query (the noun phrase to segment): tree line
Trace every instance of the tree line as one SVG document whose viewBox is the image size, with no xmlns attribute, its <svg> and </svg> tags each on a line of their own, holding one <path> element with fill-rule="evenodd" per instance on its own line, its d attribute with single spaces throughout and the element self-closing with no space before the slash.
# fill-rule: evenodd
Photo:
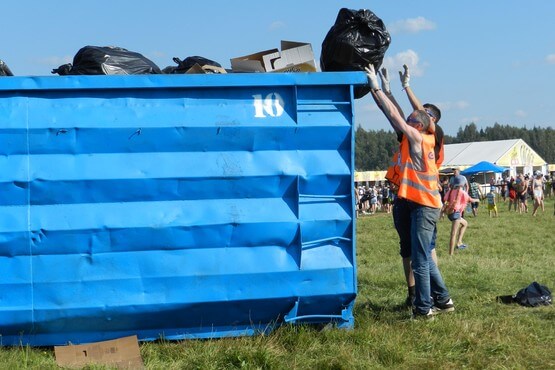
<svg viewBox="0 0 555 370">
<path fill-rule="evenodd" d="M 497 123 L 493 126 L 478 130 L 474 123 L 470 123 L 464 127 L 459 128 L 456 136 L 445 135 L 444 140 L 444 144 L 450 144 L 481 141 L 490 141 L 501 140 L 522 139 L 540 156 L 548 163 L 555 163 L 555 130 L 551 128 L 543 128 L 535 127 L 530 129 L 505 125 L 501 125 Z M 391 158 L 394 153 L 398 148 L 397 135 L 392 131 L 379 130 L 377 131 L 366 131 L 359 125 L 355 133 L 355 169 L 358 171 L 381 170 L 386 170 L 390 164 Z"/>
</svg>

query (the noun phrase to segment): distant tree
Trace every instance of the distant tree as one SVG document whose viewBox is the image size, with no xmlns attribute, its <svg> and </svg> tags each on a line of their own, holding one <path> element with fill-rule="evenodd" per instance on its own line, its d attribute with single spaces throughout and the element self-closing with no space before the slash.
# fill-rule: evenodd
<svg viewBox="0 0 555 370">
<path fill-rule="evenodd" d="M 551 128 L 543 128 L 535 127 L 532 129 L 517 127 L 495 123 L 492 127 L 488 127 L 478 130 L 474 122 L 467 125 L 467 126 L 459 128 L 456 136 L 445 135 L 444 140 L 444 144 L 449 144 L 480 141 L 488 141 L 518 139 L 522 139 L 545 160 L 549 163 L 555 163 L 555 130 Z M 360 125 L 355 132 L 355 168 L 357 171 L 378 170 L 385 170 L 389 165 L 392 155 L 398 148 L 398 144 L 395 132 L 382 130 L 376 131 L 366 131 Z"/>
<path fill-rule="evenodd" d="M 476 125 L 473 123 L 469 124 L 463 128 L 459 128 L 459 130 L 457 134 L 457 140 L 460 142 L 467 142 L 484 141 L 483 137 L 480 136 L 480 132 L 478 132 Z"/>
</svg>

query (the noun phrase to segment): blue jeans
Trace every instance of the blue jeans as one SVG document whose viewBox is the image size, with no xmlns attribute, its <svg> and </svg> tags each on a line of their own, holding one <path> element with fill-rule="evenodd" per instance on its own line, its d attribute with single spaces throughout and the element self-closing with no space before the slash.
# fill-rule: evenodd
<svg viewBox="0 0 555 370">
<path fill-rule="evenodd" d="M 411 225 L 410 229 L 411 237 L 411 261 L 412 269 L 414 274 L 416 295 L 415 300 L 415 308 L 418 314 L 426 314 L 432 306 L 431 295 L 440 303 L 446 303 L 450 297 L 440 272 L 437 266 L 431 258 L 430 246 L 434 237 L 434 232 L 436 228 L 436 223 L 439 217 L 440 209 L 423 206 L 413 202 L 409 202 L 409 206 L 411 218 Z"/>
<path fill-rule="evenodd" d="M 392 213 L 395 228 L 399 236 L 400 243 L 400 254 L 402 258 L 409 258 L 411 255 L 411 208 L 410 204 L 411 202 L 405 199 L 396 197 L 393 203 Z M 435 226 L 429 250 L 431 251 L 435 248 L 437 235 L 437 229 Z"/>
</svg>

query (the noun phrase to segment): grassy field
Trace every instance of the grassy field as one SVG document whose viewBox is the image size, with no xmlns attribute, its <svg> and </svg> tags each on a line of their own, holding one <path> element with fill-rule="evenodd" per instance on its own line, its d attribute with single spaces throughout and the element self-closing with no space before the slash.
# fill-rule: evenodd
<svg viewBox="0 0 555 370">
<path fill-rule="evenodd" d="M 410 321 L 409 311 L 403 305 L 406 293 L 397 239 L 390 215 L 382 213 L 359 218 L 357 222 L 357 254 L 359 294 L 355 308 L 355 330 L 322 330 L 313 326 L 284 326 L 265 336 L 210 340 L 145 343 L 141 345 L 141 353 L 147 369 L 366 369 L 382 368 L 403 369 L 413 368 L 430 369 L 488 368 L 493 369 L 555 369 L 555 308 L 551 306 L 532 308 L 496 303 L 496 296 L 513 294 L 535 280 L 555 291 L 555 229 L 554 202 L 552 198 L 547 201 L 545 212 L 538 215 L 509 213 L 506 204 L 500 203 L 500 218 L 489 218 L 483 205 L 477 218 L 469 217 L 469 227 L 465 239 L 469 248 L 449 256 L 447 252 L 450 222 L 445 220 L 439 222 L 438 251 L 440 269 L 456 305 L 456 312 L 439 316 L 432 322 Z M 57 369 L 52 348 L 0 348 L 0 368 Z"/>
</svg>

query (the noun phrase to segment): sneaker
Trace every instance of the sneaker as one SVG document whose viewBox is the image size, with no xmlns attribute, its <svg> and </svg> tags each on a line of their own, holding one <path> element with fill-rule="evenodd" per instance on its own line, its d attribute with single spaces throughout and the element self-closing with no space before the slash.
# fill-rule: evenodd
<svg viewBox="0 0 555 370">
<path fill-rule="evenodd" d="M 468 248 L 467 247 L 467 245 L 463 244 L 460 245 L 455 248 L 461 250 Z"/>
<path fill-rule="evenodd" d="M 434 313 L 433 309 L 431 309 L 425 314 L 418 313 L 417 311 L 413 309 L 412 317 L 412 320 L 419 320 L 430 321 L 434 319 Z"/>
<path fill-rule="evenodd" d="M 443 313 L 451 312 L 455 310 L 455 307 L 453 302 L 450 298 L 448 301 L 442 304 L 436 302 L 432 309 L 434 315 L 438 314 Z"/>
</svg>

